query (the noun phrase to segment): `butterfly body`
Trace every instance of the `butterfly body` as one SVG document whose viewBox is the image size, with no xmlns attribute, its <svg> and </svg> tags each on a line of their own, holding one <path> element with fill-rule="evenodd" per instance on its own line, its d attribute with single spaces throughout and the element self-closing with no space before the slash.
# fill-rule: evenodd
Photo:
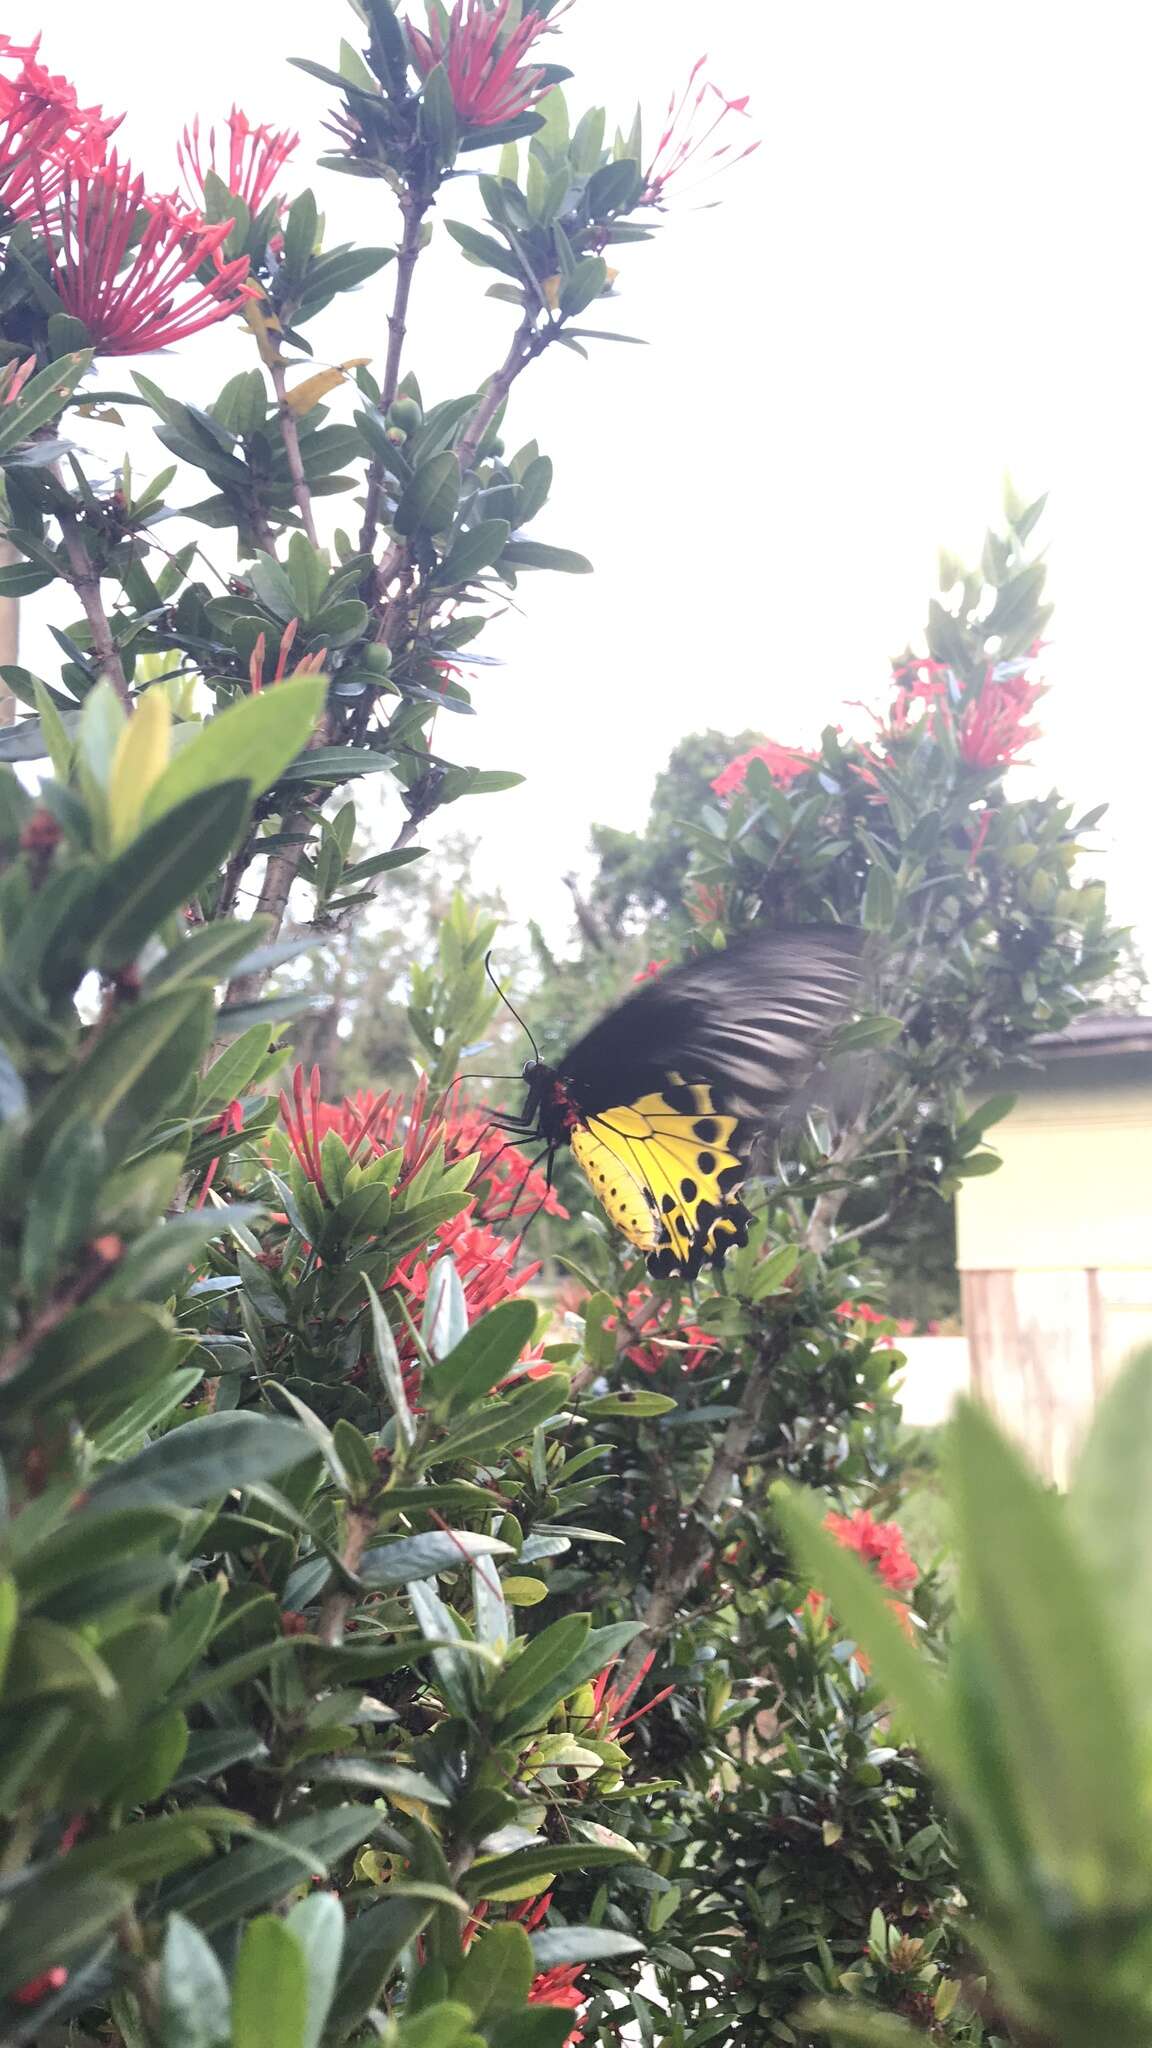
<svg viewBox="0 0 1152 2048">
<path fill-rule="evenodd" d="M 544 1145 L 550 1172 L 559 1149 L 569 1146 L 610 1219 L 647 1258 L 654 1276 L 694 1278 L 706 1260 L 719 1266 L 728 1250 L 746 1242 L 750 1215 L 739 1196 L 756 1140 L 777 1130 L 818 1058 L 823 1037 L 849 1004 L 858 979 L 858 935 L 837 927 L 827 932 L 757 933 L 646 982 L 600 1021 L 553 1067 L 537 1059 L 525 1064 L 525 1104 L 506 1127 Z"/>
</svg>

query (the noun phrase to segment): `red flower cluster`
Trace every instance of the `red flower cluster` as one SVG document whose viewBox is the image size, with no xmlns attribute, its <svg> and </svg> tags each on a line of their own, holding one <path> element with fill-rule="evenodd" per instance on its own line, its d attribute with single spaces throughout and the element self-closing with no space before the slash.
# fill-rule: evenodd
<svg viewBox="0 0 1152 2048">
<path fill-rule="evenodd" d="M 300 141 L 298 133 L 252 125 L 242 111 L 233 106 L 226 122 L 228 148 L 226 168 L 216 162 L 217 134 L 214 126 L 208 130 L 206 161 L 201 156 L 201 131 L 198 117 L 184 130 L 182 143 L 177 144 L 177 155 L 191 202 L 199 207 L 205 200 L 205 181 L 210 172 L 219 178 L 231 196 L 241 200 L 252 218 L 258 215 L 272 196 L 274 183 Z"/>
<path fill-rule="evenodd" d="M 898 1523 L 878 1521 L 868 1510 L 858 1509 L 848 1516 L 831 1511 L 825 1517 L 824 1526 L 843 1548 L 855 1551 L 864 1561 L 875 1569 L 877 1575 L 888 1589 L 895 1592 L 905 1592 L 918 1581 L 918 1568 L 908 1552 L 902 1530 Z"/>
<path fill-rule="evenodd" d="M 963 706 L 957 724 L 957 743 L 961 758 L 970 766 L 983 769 L 1006 768 L 1018 757 L 1022 749 L 1040 735 L 1038 726 L 1026 722 L 1034 705 L 1044 693 L 1044 685 L 1028 682 L 1022 668 L 1014 663 L 991 668 L 978 694 Z"/>
<path fill-rule="evenodd" d="M 632 1680 L 624 1686 L 617 1686 L 612 1681 L 613 1665 L 607 1666 L 593 1682 L 594 1714 L 589 1730 L 604 1740 L 618 1741 L 625 1730 L 652 1711 L 675 1691 L 675 1685 L 669 1684 L 639 1708 L 629 1714 L 627 1710 L 651 1668 L 655 1655 L 654 1650 L 645 1657 Z"/>
<path fill-rule="evenodd" d="M 582 1973 L 583 1964 L 557 1966 L 533 1978 L 528 1994 L 528 2004 L 570 2009 L 575 2012 L 580 2010 L 586 2002 L 586 1994 L 579 1989 L 577 1981 Z M 566 2037 L 564 2048 L 575 2048 L 583 2039 L 582 2029 L 578 2024 Z"/>
<path fill-rule="evenodd" d="M 324 1136 L 334 1130 L 360 1165 L 399 1148 L 398 1187 L 411 1180 L 441 1142 L 447 1164 L 476 1156 L 476 1215 L 488 1223 L 526 1217 L 540 1209 L 565 1219 L 568 1214 L 540 1171 L 532 1167 L 521 1151 L 505 1145 L 502 1135 L 476 1106 L 460 1106 L 458 1082 L 436 1104 L 430 1104 L 427 1078 L 420 1079 L 410 1100 L 399 1092 L 384 1090 L 376 1094 L 363 1090 L 338 1105 L 322 1101 L 319 1069 L 313 1069 L 306 1091 L 302 1067 L 294 1071 L 291 1101 L 283 1092 L 279 1101 L 287 1136 L 303 1172 L 327 1202 L 330 1198 L 322 1176 L 321 1147 Z"/>
<path fill-rule="evenodd" d="M 691 1323 L 665 1324 L 664 1318 L 666 1303 L 654 1301 L 644 1287 L 638 1287 L 629 1291 L 625 1306 L 626 1321 L 637 1337 L 626 1348 L 623 1355 L 641 1371 L 649 1375 L 657 1374 L 672 1358 L 678 1370 L 686 1373 L 695 1371 L 715 1348 L 715 1341 L 700 1327 Z M 618 1317 L 605 1317 L 604 1327 L 611 1330 L 617 1326 Z"/>
<path fill-rule="evenodd" d="M 530 109 L 548 88 L 547 75 L 536 66 L 520 68 L 534 43 L 556 25 L 528 6 L 516 26 L 507 28 L 513 0 L 456 0 L 445 31 L 438 12 L 430 8 L 428 35 L 406 24 L 414 64 L 423 79 L 439 64 L 444 66 L 456 114 L 466 126 L 481 128 L 506 124 Z"/>
<path fill-rule="evenodd" d="M 306 1088 L 302 1067 L 295 1068 L 291 1096 L 280 1094 L 281 1113 L 288 1140 L 303 1173 L 326 1203 L 331 1200 L 324 1178 L 322 1149 L 325 1136 L 334 1131 L 358 1165 L 398 1151 L 395 1187 L 407 1185 L 441 1145 L 447 1164 L 475 1157 L 474 1196 L 467 1209 L 437 1227 L 434 1255 L 416 1249 L 402 1258 L 387 1282 L 404 1296 L 414 1323 L 419 1324 L 437 1258 L 451 1255 L 462 1286 L 471 1324 L 500 1302 L 521 1292 L 540 1271 L 539 1263 L 517 1266 L 522 1240 L 501 1237 L 493 1225 L 545 1209 L 564 1218 L 568 1214 L 538 1171 L 517 1151 L 502 1151 L 502 1139 L 478 1109 L 458 1107 L 458 1085 L 430 1106 L 427 1079 L 421 1079 L 410 1100 L 399 1093 L 362 1091 L 337 1106 L 321 1100 L 319 1071 L 314 1068 Z M 397 1347 L 404 1370 L 411 1375 L 409 1398 L 418 1400 L 416 1348 L 406 1330 L 397 1334 Z M 528 1362 L 526 1372 L 537 1377 L 549 1370 L 545 1362 Z"/>
<path fill-rule="evenodd" d="M 659 960 L 651 960 L 638 972 L 633 977 L 633 982 L 638 984 L 651 979 L 657 979 L 670 963 L 666 957 Z"/>
<path fill-rule="evenodd" d="M 60 188 L 51 199 L 37 179 L 39 224 L 46 238 L 57 245 L 51 279 L 65 312 L 83 322 L 93 343 L 103 354 L 132 355 L 169 346 L 238 311 L 253 289 L 247 285 L 247 257 L 224 262 L 219 254 L 232 222 L 207 225 L 197 213 L 180 210 L 171 198 L 146 198 L 143 179 L 113 157 L 93 171 L 66 169 Z M 204 265 L 212 271 L 206 283 L 196 275 Z"/>
<path fill-rule="evenodd" d="M 754 760 L 763 761 L 777 787 L 786 788 L 817 760 L 817 756 L 799 749 L 790 748 L 765 740 L 729 763 L 711 783 L 712 790 L 721 797 L 743 788 L 750 763 Z"/>
<path fill-rule="evenodd" d="M 887 725 L 880 725 L 883 736 L 901 737 L 921 726 L 946 722 L 952 728 L 959 757 L 967 766 L 987 770 L 1009 767 L 1019 756 L 1022 749 L 1038 736 L 1039 728 L 1027 722 L 1034 705 L 1044 693 L 1044 685 L 1027 680 L 1027 661 L 989 665 L 977 689 L 962 698 L 954 675 L 945 663 L 927 659 L 898 664 L 893 671 L 896 690 Z"/>
<path fill-rule="evenodd" d="M 586 2001 L 586 1995 L 578 1989 L 577 1982 L 584 1965 L 556 1966 L 534 1977 L 528 1993 L 528 2003 L 578 2011 Z M 551 1904 L 552 1892 L 519 1903 L 512 1907 L 507 1917 L 523 1926 L 526 1933 L 533 1933 L 543 1920 Z M 465 1951 L 469 1948 L 487 1917 L 488 1903 L 483 1901 L 475 1907 L 463 1933 L 462 1944 Z M 581 2028 L 577 2025 L 566 2038 L 563 2048 L 574 2048 L 583 2038 Z"/>
<path fill-rule="evenodd" d="M 896 1340 L 890 1326 L 895 1322 L 895 1332 L 901 1336 L 911 1335 L 915 1329 L 915 1320 L 907 1318 L 892 1318 L 866 1302 L 846 1300 L 836 1306 L 834 1313 L 843 1320 L 870 1325 L 885 1326 L 887 1334 L 877 1340 L 877 1348 L 891 1347 Z"/>
<path fill-rule="evenodd" d="M 705 177 L 734 164 L 760 147 L 757 140 L 733 155 L 731 142 L 709 147 L 716 132 L 732 113 L 747 117 L 748 96 L 730 100 L 711 81 L 695 84 L 708 58 L 702 55 L 693 67 L 682 93 L 670 97 L 665 126 L 655 153 L 644 174 L 642 203 L 662 207 L 667 184 L 704 151 Z"/>
<path fill-rule="evenodd" d="M 122 117 L 105 117 L 99 108 L 80 108 L 74 87 L 63 77 L 51 74 L 38 60 L 39 36 L 30 46 L 15 47 L 7 36 L 0 38 L 0 61 L 19 61 L 22 69 L 12 78 L 0 75 L 0 207 L 21 218 L 58 194 L 68 173 L 87 174 L 103 162 L 108 140 Z"/>
</svg>

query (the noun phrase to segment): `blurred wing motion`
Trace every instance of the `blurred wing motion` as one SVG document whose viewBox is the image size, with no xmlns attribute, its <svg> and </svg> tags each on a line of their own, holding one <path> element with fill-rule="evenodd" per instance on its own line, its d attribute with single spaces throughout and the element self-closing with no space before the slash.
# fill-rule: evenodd
<svg viewBox="0 0 1152 2048">
<path fill-rule="evenodd" d="M 818 1064 L 824 1041 L 852 1003 L 860 973 L 860 935 L 843 928 L 754 934 L 645 983 L 592 1028 L 553 1070 L 538 1063 L 526 1070 L 530 1091 L 519 1127 L 540 1137 L 552 1155 L 567 1142 L 612 1222 L 647 1256 L 655 1276 L 694 1278 L 706 1259 L 719 1266 L 729 1248 L 746 1243 L 749 1214 L 739 1196 L 753 1146 L 765 1136 L 777 1136 Z"/>
</svg>

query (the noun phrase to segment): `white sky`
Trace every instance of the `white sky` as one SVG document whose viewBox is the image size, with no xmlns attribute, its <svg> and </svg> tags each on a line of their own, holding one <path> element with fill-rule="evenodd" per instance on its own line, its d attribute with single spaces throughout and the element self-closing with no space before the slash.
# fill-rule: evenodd
<svg viewBox="0 0 1152 2048">
<path fill-rule="evenodd" d="M 875 0 L 712 0 L 578 0 L 550 52 L 577 72 L 568 97 L 626 119 L 639 92 L 656 133 L 666 98 L 708 41 L 709 72 L 729 95 L 748 92 L 761 151 L 671 214 L 657 242 L 622 251 L 617 301 L 597 309 L 597 323 L 651 338 L 648 349 L 601 347 L 587 364 L 558 350 L 519 385 L 507 429 L 510 447 L 533 434 L 557 463 L 553 501 L 532 532 L 590 555 L 594 578 L 522 578 L 523 618 L 500 621 L 482 643 L 509 663 L 477 681 L 478 719 L 445 721 L 438 743 L 462 759 L 526 772 L 525 788 L 441 814 L 450 827 L 484 831 L 483 878 L 500 881 L 513 911 L 565 929 L 569 902 L 559 877 L 582 859 L 591 820 L 639 826 L 656 772 L 684 732 L 708 724 L 807 743 L 846 701 L 882 691 L 886 659 L 919 629 L 933 585 L 937 544 L 976 551 L 1006 469 L 1029 496 L 1046 488 L 1055 622 L 1038 771 L 1086 805 L 1109 799 L 1115 911 L 1152 933 L 1145 881 L 1152 852 L 1148 630 L 1143 597 L 1150 551 L 1149 76 L 1152 12 L 1138 0 L 1104 0 L 1089 10 L 1037 0 Z M 45 28 L 44 58 L 107 109 L 129 109 L 121 139 L 157 189 L 173 182 L 173 139 L 187 118 L 221 116 L 235 97 L 253 119 L 302 128 L 301 183 L 323 142 L 326 89 L 285 64 L 290 54 L 330 61 L 356 20 L 338 0 L 201 0 L 189 11 L 148 0 L 9 0 L 5 25 L 14 36 Z M 432 399 L 474 388 L 500 355 L 512 310 L 482 298 L 488 275 L 462 263 L 442 237 L 416 288 L 411 359 Z M 310 330 L 318 357 L 384 353 L 388 271 Z M 387 189 L 321 172 L 312 178 L 334 239 L 393 240 Z M 232 327 L 193 343 L 187 367 L 146 366 L 205 402 L 244 358 Z M 476 200 L 465 185 L 448 192 L 442 211 L 471 212 Z M 30 619 L 24 658 L 34 665 L 43 643 Z M 91 442 L 116 460 L 113 428 Z"/>
</svg>

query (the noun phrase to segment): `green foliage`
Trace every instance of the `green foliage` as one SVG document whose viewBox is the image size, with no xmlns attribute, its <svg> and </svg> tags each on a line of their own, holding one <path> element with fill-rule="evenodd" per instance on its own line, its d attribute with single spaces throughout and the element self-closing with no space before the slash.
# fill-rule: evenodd
<svg viewBox="0 0 1152 2048">
<path fill-rule="evenodd" d="M 1145 1547 L 1135 1502 L 1145 1498 L 1152 1441 L 1149 1425 L 1152 1353 L 1133 1360 L 1103 1400 L 1066 1502 L 1046 1490 L 986 1418 L 967 1407 L 953 1426 L 949 1470 L 957 1533 L 963 1616 L 945 1673 L 933 1672 L 893 1626 L 865 1573 L 827 1539 L 810 1502 L 797 1495 L 784 1504 L 787 1525 L 805 1566 L 829 1587 L 848 1628 L 867 1647 L 892 1698 L 907 1717 L 964 1828 L 966 1879 L 974 1914 L 967 1935 L 988 1968 L 1010 2023 L 1053 2043 L 1146 2042 L 1150 2026 L 1146 1971 L 1139 1964 L 1149 1938 L 1150 1898 L 1142 1760 L 1147 1709 L 1145 1632 L 1116 1624 L 1122 1603 L 1140 1599 Z"/>
<path fill-rule="evenodd" d="M 520 1239 L 549 1190 L 452 1091 L 463 1064 L 511 1032 L 485 969 L 500 910 L 468 895 L 466 846 L 425 880 L 405 874 L 435 813 L 518 779 L 455 761 L 473 642 L 529 572 L 587 573 L 586 557 L 526 532 L 551 495 L 553 466 L 534 439 L 508 453 L 501 434 L 512 385 L 550 348 L 625 337 L 577 324 L 614 286 L 607 253 L 653 232 L 639 127 L 609 143 L 599 109 L 571 123 L 556 65 L 530 66 L 508 118 L 485 120 L 438 49 L 463 27 L 430 0 L 428 58 L 387 0 L 356 0 L 365 45 L 303 68 L 338 93 L 336 169 L 381 180 L 399 203 L 397 249 L 331 245 L 311 191 L 250 206 L 206 168 L 203 209 L 246 274 L 242 366 L 203 404 L 135 372 L 130 392 L 83 388 L 96 356 L 145 352 L 128 308 L 114 333 L 87 334 L 42 226 L 5 215 L 0 327 L 5 595 L 72 594 L 56 675 L 4 672 L 26 715 L 0 738 L 0 2034 L 8 2041 L 117 2039 L 130 2048 L 563 2048 L 573 2029 L 605 2048 L 630 2017 L 648 2042 L 802 2042 L 816 1994 L 880 2040 L 911 2018 L 947 2040 L 980 2040 L 957 1888 L 973 1884 L 994 1985 L 1028 2025 L 1061 1994 L 1066 2039 L 1137 2038 L 1143 1871 L 1139 1657 L 1121 1670 L 1096 1585 L 1109 1458 L 1141 1489 L 1136 1381 L 1116 1399 L 1065 1513 L 974 1417 L 960 1427 L 957 1499 L 970 1606 L 949 1654 L 946 1575 L 926 1568 L 901 1610 L 770 1491 L 782 1475 L 851 1508 L 897 1502 L 901 1459 L 892 1372 L 855 1233 L 905 1197 L 939 1197 L 994 1164 L 970 1082 L 1079 1009 L 1117 959 L 1099 888 L 1072 875 L 1082 831 L 1058 798 L 1018 803 L 968 727 L 1047 617 L 1027 538 L 1040 508 L 1012 504 L 977 573 L 950 568 L 927 637 L 949 680 L 918 719 L 900 695 L 874 747 L 825 735 L 821 756 L 780 779 L 756 760 L 724 807 L 709 788 L 731 751 L 714 733 L 676 750 L 645 843 L 605 831 L 581 960 L 548 972 L 537 1023 L 547 1052 L 642 967 L 649 916 L 663 957 L 767 919 L 857 922 L 874 935 L 875 986 L 829 1053 L 830 1088 L 784 1163 L 764 1158 L 751 1241 L 694 1295 L 652 1287 L 562 1163 L 570 1288 L 556 1315 L 530 1295 Z M 447 239 L 517 312 L 509 350 L 482 387 L 433 399 L 402 362 L 406 310 L 444 179 L 489 142 L 502 156 L 478 181 L 488 228 L 451 224 Z M 69 415 L 106 399 L 140 405 L 171 460 L 152 477 L 89 475 Z M 386 269 L 394 292 L 386 362 L 313 368 L 305 328 Z M 336 1105 L 304 1066 L 285 1076 L 291 1023 L 327 1074 L 379 1081 L 384 1057 L 417 1086 Z M 823 1573 L 815 1603 L 781 1547 L 778 1512 L 795 1520 Z M 879 1679 L 917 1733 L 959 1816 L 951 1827 Z M 316 503 L 346 495 L 355 529 L 318 543 Z M 1130 1589 L 1146 1575 L 1140 1519 L 1122 1533 Z M 171 552 L 159 536 L 177 504 L 202 537 Z M 861 1613 L 879 1680 L 839 1630 Z M 375 916 L 374 959 L 346 935 Z"/>
</svg>

